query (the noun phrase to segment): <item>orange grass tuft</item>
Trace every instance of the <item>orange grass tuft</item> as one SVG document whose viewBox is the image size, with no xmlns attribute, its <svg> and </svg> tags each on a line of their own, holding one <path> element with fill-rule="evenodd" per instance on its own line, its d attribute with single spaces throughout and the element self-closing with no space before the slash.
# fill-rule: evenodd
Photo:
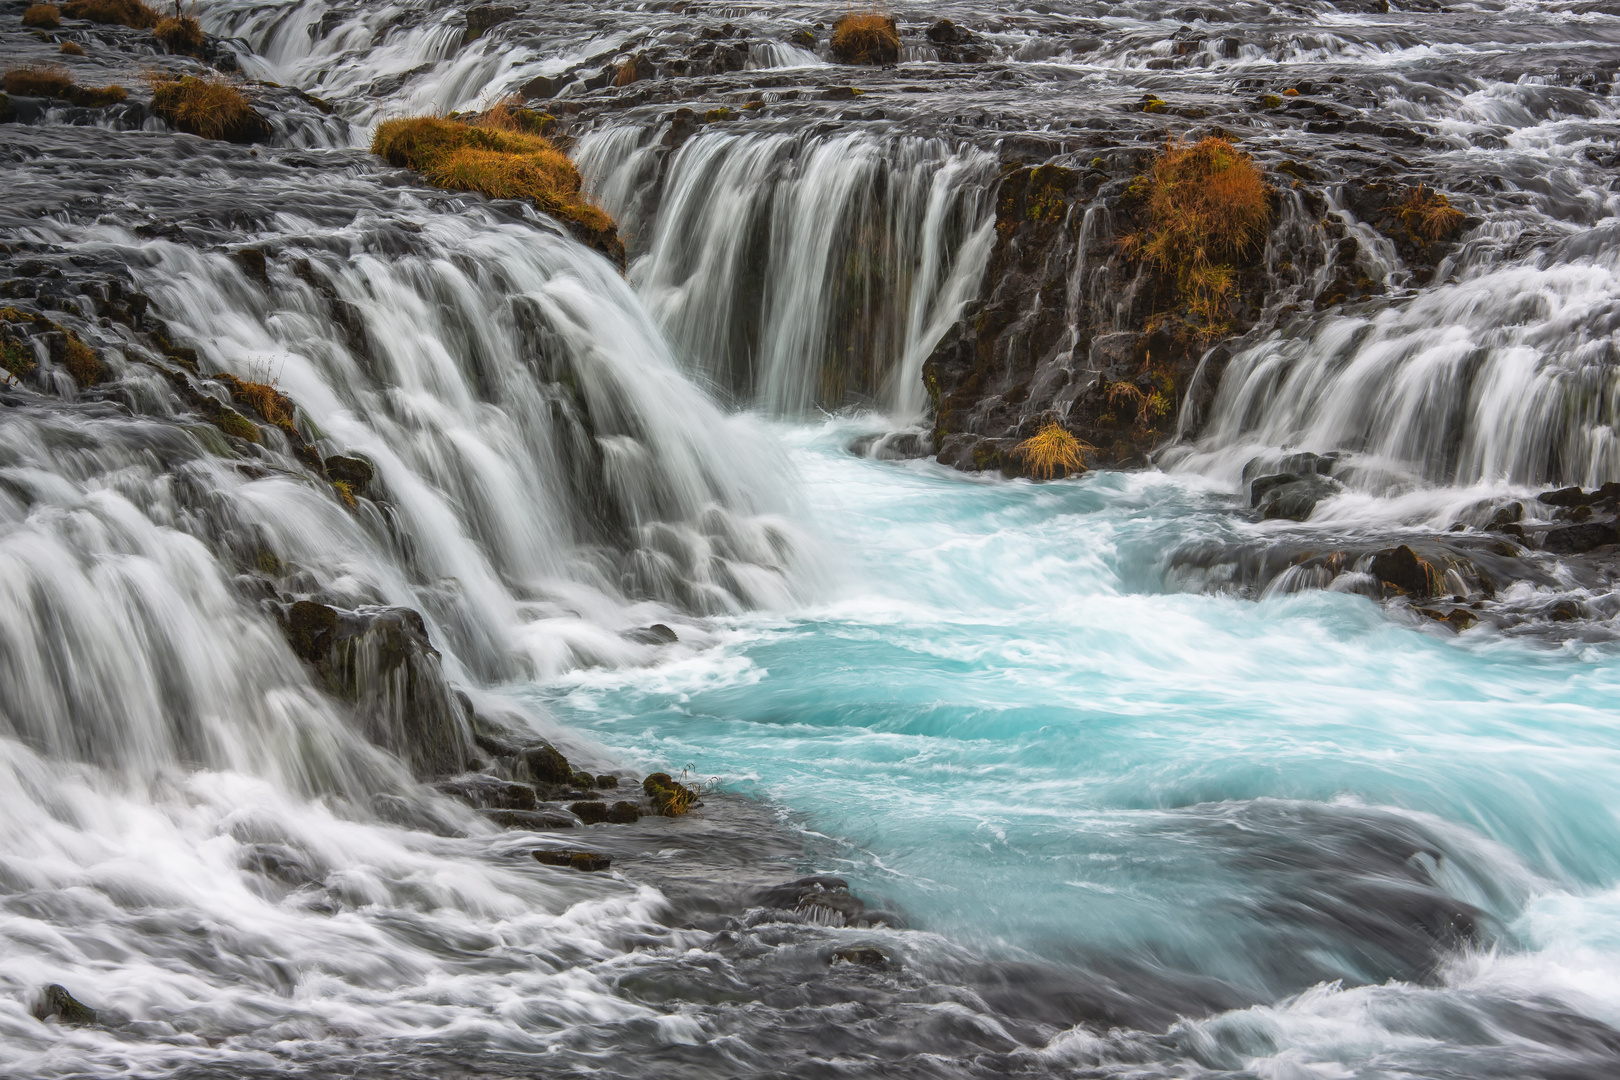
<svg viewBox="0 0 1620 1080">
<path fill-rule="evenodd" d="M 894 18 L 874 12 L 846 14 L 834 23 L 830 46 L 834 58 L 845 64 L 870 65 L 896 64 L 899 53 L 899 39 L 897 25 Z"/>
<path fill-rule="evenodd" d="M 1432 242 L 1448 238 L 1460 228 L 1465 219 L 1463 212 L 1451 206 L 1445 195 L 1431 190 L 1422 184 L 1410 192 L 1395 211 L 1410 233 Z"/>
<path fill-rule="evenodd" d="M 1026 463 L 1031 475 L 1050 480 L 1060 468 L 1066 473 L 1085 471 L 1082 451 L 1096 449 L 1082 442 L 1056 422 L 1049 420 L 1037 434 L 1016 445 L 1012 452 Z"/>
<path fill-rule="evenodd" d="M 45 4 L 35 4 L 28 7 L 22 15 L 22 26 L 43 29 L 57 29 L 60 25 L 60 11 L 55 5 Z"/>
</svg>

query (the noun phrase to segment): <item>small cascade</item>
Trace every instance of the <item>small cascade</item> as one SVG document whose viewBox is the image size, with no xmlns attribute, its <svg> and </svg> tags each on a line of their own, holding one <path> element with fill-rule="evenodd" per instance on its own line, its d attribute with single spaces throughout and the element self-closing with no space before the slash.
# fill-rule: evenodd
<svg viewBox="0 0 1620 1080">
<path fill-rule="evenodd" d="M 1620 315 L 1620 235 L 1611 227 L 1569 241 L 1524 264 L 1481 268 L 1461 280 L 1426 290 L 1408 301 L 1373 312 L 1324 318 L 1299 333 L 1278 333 L 1232 358 L 1205 429 L 1184 465 L 1236 481 L 1245 463 L 1267 447 L 1355 453 L 1362 482 L 1381 492 L 1418 484 L 1465 486 L 1485 482 L 1595 486 L 1620 474 L 1620 374 L 1612 337 Z"/>
<path fill-rule="evenodd" d="M 691 138 L 660 168 L 656 129 L 609 128 L 583 137 L 575 154 L 591 190 L 620 221 L 631 239 L 632 280 L 687 366 L 744 401 L 787 416 L 863 402 L 905 417 L 920 417 L 924 402 L 920 376 L 921 362 L 979 283 L 992 239 L 994 156 L 937 140 L 849 132 L 830 136 L 706 131 Z"/>
</svg>

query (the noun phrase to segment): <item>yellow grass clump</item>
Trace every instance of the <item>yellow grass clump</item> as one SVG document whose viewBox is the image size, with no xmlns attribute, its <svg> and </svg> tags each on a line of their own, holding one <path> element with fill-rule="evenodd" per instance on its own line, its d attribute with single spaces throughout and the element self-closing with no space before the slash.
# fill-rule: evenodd
<svg viewBox="0 0 1620 1080">
<path fill-rule="evenodd" d="M 240 88 L 222 80 L 189 76 L 173 79 L 156 76 L 153 80 L 153 110 L 174 128 L 208 139 L 229 139 L 240 134 L 257 117 Z"/>
<path fill-rule="evenodd" d="M 371 150 L 393 165 L 419 171 L 430 184 L 452 190 L 477 192 L 492 198 L 527 200 L 545 212 L 597 235 L 615 236 L 613 218 L 583 195 L 581 176 L 571 160 L 548 139 L 533 129 L 543 126 L 546 118 L 502 105 L 470 121 L 426 116 L 389 120 L 377 126 Z"/>
<path fill-rule="evenodd" d="M 1148 224 L 1145 230 L 1126 236 L 1121 243 L 1127 253 L 1174 277 L 1180 294 L 1197 320 L 1214 326 L 1236 281 L 1232 262 L 1254 250 L 1271 219 L 1271 193 L 1257 164 L 1223 137 L 1211 136 L 1190 144 L 1172 139 L 1157 157 L 1149 173 L 1138 184 L 1137 193 L 1145 198 Z"/>
<path fill-rule="evenodd" d="M 834 23 L 830 44 L 832 55 L 841 63 L 863 65 L 884 65 L 897 63 L 899 54 L 899 38 L 897 24 L 892 17 L 873 11 L 871 12 L 846 14 Z"/>
<path fill-rule="evenodd" d="M 59 51 L 64 55 L 79 56 L 85 56 L 84 49 L 78 43 L 71 41 L 62 41 Z"/>
<path fill-rule="evenodd" d="M 35 4 L 28 7 L 22 15 L 22 25 L 42 29 L 57 29 L 60 25 L 60 11 L 55 5 L 45 4 Z"/>
<path fill-rule="evenodd" d="M 1446 195 L 1431 190 L 1421 184 L 1409 193 L 1396 210 L 1397 215 L 1408 230 L 1415 235 L 1431 242 L 1447 238 L 1459 229 L 1466 217 L 1463 213 L 1450 205 Z"/>
<path fill-rule="evenodd" d="M 98 88 L 76 86 L 66 68 L 58 67 L 38 67 L 30 66 L 7 71 L 0 82 L 7 94 L 63 99 L 80 106 L 99 107 L 118 103 L 127 99 L 127 92 L 121 87 L 111 85 Z"/>
<path fill-rule="evenodd" d="M 1024 462 L 1031 476 L 1051 480 L 1060 468 L 1065 474 L 1082 471 L 1086 468 L 1081 451 L 1095 448 L 1083 443 L 1055 421 L 1048 420 L 1036 435 L 1017 444 L 1012 452 Z"/>
<path fill-rule="evenodd" d="M 123 25 L 138 29 L 150 29 L 158 24 L 160 17 L 156 11 L 139 0 L 71 0 L 60 9 L 66 17 L 106 24 Z"/>
<path fill-rule="evenodd" d="M 163 17 L 152 30 L 152 35 L 172 53 L 181 54 L 191 54 L 200 51 L 204 43 L 204 35 L 198 20 L 192 16 Z"/>
</svg>

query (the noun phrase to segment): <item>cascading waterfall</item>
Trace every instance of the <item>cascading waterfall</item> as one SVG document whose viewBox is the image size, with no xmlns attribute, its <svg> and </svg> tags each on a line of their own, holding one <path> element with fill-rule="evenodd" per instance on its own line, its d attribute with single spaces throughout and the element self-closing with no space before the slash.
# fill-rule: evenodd
<svg viewBox="0 0 1620 1080">
<path fill-rule="evenodd" d="M 850 133 L 825 137 L 788 134 L 738 135 L 706 131 L 685 142 L 659 175 L 656 132 L 608 128 L 582 138 L 576 156 L 592 190 L 632 237 L 632 280 L 687 364 L 740 399 L 786 416 L 858 402 L 876 406 L 907 420 L 920 419 L 924 402 L 920 376 L 922 362 L 979 283 L 992 238 L 994 156 L 930 139 Z"/>
<path fill-rule="evenodd" d="M 1372 485 L 1571 484 L 1597 485 L 1620 473 L 1620 391 L 1612 339 L 1620 309 L 1616 234 L 1612 227 L 1555 248 L 1522 265 L 1488 267 L 1378 312 L 1325 319 L 1300 336 L 1278 334 L 1233 357 L 1189 467 L 1234 479 L 1254 455 L 1271 447 L 1353 451 L 1364 480 Z"/>
<path fill-rule="evenodd" d="M 343 0 L 209 0 L 198 14 L 238 55 L 275 135 L 252 149 L 167 132 L 137 90 L 119 113 L 23 99 L 0 147 L 0 324 L 34 367 L 0 381 L 0 1073 L 31 1078 L 137 1075 L 183 1080 L 491 1075 L 756 1077 L 1257 1076 L 1609 1077 L 1620 1054 L 1615 593 L 1600 560 L 1576 567 L 1470 527 L 1546 485 L 1618 478 L 1611 52 L 1620 24 L 1598 9 L 1444 13 L 1170 5 L 896 6 L 904 49 L 889 70 L 826 63 L 831 8 L 498 3 L 471 34 L 467 7 Z M 921 363 L 986 283 L 1001 171 L 1047 157 L 1074 168 L 1042 308 L 1057 364 L 1079 371 L 1088 339 L 1140 329 L 1133 288 L 1107 256 L 1119 191 L 1163 135 L 1217 125 L 1240 135 L 1278 187 L 1280 210 L 1259 267 L 1283 332 L 1243 343 L 1165 467 L 1033 485 L 849 452 L 924 415 Z M 435 190 L 356 151 L 380 116 L 483 107 L 533 82 L 600 200 L 618 215 L 633 260 L 625 276 L 528 206 Z M 683 770 L 705 801 L 688 816 L 560 830 L 476 810 L 423 786 L 534 735 L 617 780 Z M 1482 562 L 1546 556 L 1491 603 L 1530 612 L 1527 632 L 1437 623 L 1414 597 L 1369 604 L 1355 550 L 1470 543 Z M 1471 218 L 1465 236 L 1420 275 L 1334 175 L 1383 181 L 1398 152 L 1400 176 L 1444 184 Z M 1234 510 L 1246 465 L 1327 450 L 1349 492 L 1297 527 Z M 143 32 L 63 21 L 87 57 L 10 21 L 0 38 L 26 59 L 124 79 L 147 62 L 183 68 Z M 389 685 L 352 697 L 299 644 L 298 604 L 334 609 L 361 677 Z M 1174 572 L 1203 549 L 1287 565 L 1252 603 L 1220 588 L 1222 561 L 1184 592 Z M 228 438 L 229 375 L 284 391 L 297 414 Z M 397 706 L 416 679 L 455 747 L 421 747 Z M 35 1014 L 54 983 L 98 1010 L 92 1025 Z M 608 872 L 538 864 L 532 851 L 566 846 L 614 856 Z M 69 373 L 68 330 L 106 364 L 100 382 Z M 955 62 L 939 17 L 955 19 L 984 61 Z M 1341 275 L 1369 282 L 1345 307 L 1314 301 Z M 1585 68 L 1522 76 L 1557 49 Z M 415 634 L 432 646 L 391 667 L 386 651 Z M 339 458 L 376 469 L 356 487 L 332 471 Z M 1307 80 L 1334 92 L 1263 101 Z"/>
</svg>

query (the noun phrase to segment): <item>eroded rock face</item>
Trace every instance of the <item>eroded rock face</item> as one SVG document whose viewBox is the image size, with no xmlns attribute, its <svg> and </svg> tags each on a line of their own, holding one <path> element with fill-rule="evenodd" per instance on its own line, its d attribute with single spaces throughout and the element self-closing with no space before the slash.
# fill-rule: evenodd
<svg viewBox="0 0 1620 1080">
<path fill-rule="evenodd" d="M 403 608 L 342 610 L 307 599 L 290 604 L 283 615 L 285 632 L 294 652 L 315 669 L 329 693 L 355 706 L 355 713 L 371 741 L 405 760 L 419 777 L 432 778 L 464 772 L 475 750 L 468 712 L 444 679 L 438 651 L 431 645 L 425 624 L 417 612 Z"/>
<path fill-rule="evenodd" d="M 463 40 L 463 45 L 469 44 L 481 37 L 492 27 L 516 18 L 519 12 L 515 7 L 494 5 L 479 5 L 467 10 L 467 25 Z"/>
<path fill-rule="evenodd" d="M 1054 418 L 1085 444 L 1088 466 L 1145 465 L 1149 452 L 1173 435 L 1184 399 L 1199 414 L 1212 396 L 1227 352 L 1174 319 L 1173 284 L 1121 257 L 1116 237 L 1131 227 L 1137 208 L 1128 194 L 1129 185 L 1100 170 L 1041 165 L 1015 168 L 1003 176 L 998 195 L 995 244 L 986 273 L 985 295 L 941 341 L 924 365 L 924 383 L 934 403 L 934 442 L 940 462 L 968 470 L 998 469 L 1012 476 L 1025 470 L 1013 447 Z M 1239 296 L 1231 329 L 1245 329 L 1262 285 L 1240 268 Z M 1077 281 L 1076 260 L 1084 260 Z"/>
</svg>

